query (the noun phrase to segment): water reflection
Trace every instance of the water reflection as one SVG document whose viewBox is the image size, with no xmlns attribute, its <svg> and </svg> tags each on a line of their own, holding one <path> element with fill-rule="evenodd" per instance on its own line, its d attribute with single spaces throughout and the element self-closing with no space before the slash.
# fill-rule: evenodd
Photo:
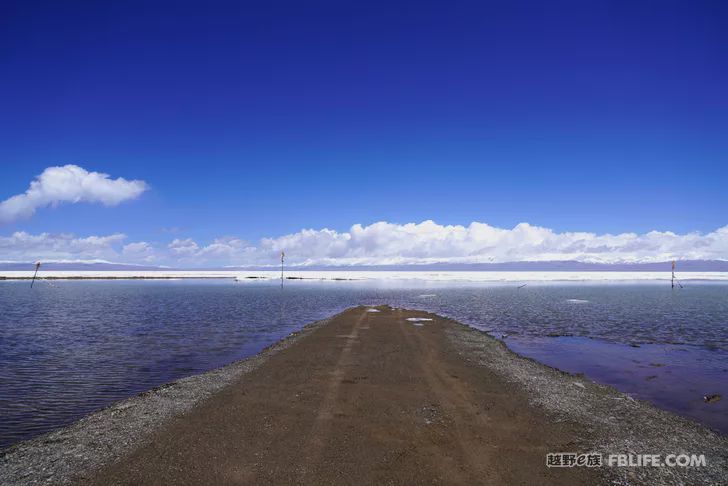
<svg viewBox="0 0 728 486">
<path fill-rule="evenodd" d="M 574 365 L 577 370 L 598 374 L 588 366 L 593 352 L 583 353 L 578 343 L 566 346 L 550 336 L 594 337 L 607 347 L 623 345 L 638 354 L 650 351 L 645 342 L 689 348 L 703 384 L 697 392 L 719 389 L 726 376 L 716 370 L 728 350 L 728 284 L 693 284 L 677 293 L 654 284 L 530 284 L 519 289 L 517 284 L 393 281 L 339 282 L 286 280 L 282 286 L 279 281 L 183 280 L 177 281 L 76 281 L 38 282 L 31 293 L 26 282 L 0 281 L 0 446 L 53 429 L 101 407 L 174 379 L 205 371 L 253 354 L 307 323 L 322 319 L 351 306 L 387 304 L 438 312 L 499 336 L 506 334 L 524 345 L 521 350 L 558 367 Z M 671 357 L 659 377 L 647 380 L 656 393 L 688 396 L 688 381 L 662 379 L 662 373 L 678 374 L 688 361 Z M 644 383 L 647 377 L 603 373 L 597 377 L 627 389 L 627 383 Z M 690 415 L 689 406 L 661 403 Z M 582 352 L 580 362 L 568 362 Z M 639 365 L 625 361 L 624 369 Z M 715 411 L 728 402 L 718 402 Z"/>
</svg>

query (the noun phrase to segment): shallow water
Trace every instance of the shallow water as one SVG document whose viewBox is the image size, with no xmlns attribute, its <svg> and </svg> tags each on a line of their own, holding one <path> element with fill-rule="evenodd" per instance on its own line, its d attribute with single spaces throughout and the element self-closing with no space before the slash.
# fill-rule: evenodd
<svg viewBox="0 0 728 486">
<path fill-rule="evenodd" d="M 388 304 L 440 313 L 501 337 L 517 351 L 570 372 L 584 372 L 589 376 L 728 433 L 728 393 L 728 284 L 691 282 L 685 289 L 673 291 L 663 283 L 531 283 L 521 289 L 514 283 L 395 281 L 335 282 L 287 281 L 282 289 L 279 282 L 259 281 L 236 283 L 230 280 L 181 280 L 169 281 L 40 281 L 31 291 L 26 281 L 0 281 L 0 448 L 69 423 L 90 412 L 163 383 L 220 366 L 252 354 L 302 326 L 357 304 Z M 701 396 L 714 393 L 726 395 L 726 400 L 704 404 Z"/>
<path fill-rule="evenodd" d="M 600 340 L 579 337 L 533 338 L 510 337 L 505 340 L 511 349 L 543 363 L 571 373 L 581 373 L 598 382 L 609 384 L 635 398 L 647 400 L 660 407 L 700 421 L 724 433 L 728 433 L 728 353 L 690 345 L 644 344 L 638 348 L 625 344 L 611 343 Z M 715 403 L 706 404 L 703 397 L 718 393 L 725 398 Z"/>
</svg>

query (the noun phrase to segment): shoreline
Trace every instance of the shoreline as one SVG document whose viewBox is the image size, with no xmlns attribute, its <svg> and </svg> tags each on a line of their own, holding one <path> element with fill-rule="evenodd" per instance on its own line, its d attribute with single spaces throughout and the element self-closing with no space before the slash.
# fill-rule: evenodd
<svg viewBox="0 0 728 486">
<path fill-rule="evenodd" d="M 670 283 L 670 273 L 653 271 L 529 271 L 522 270 L 516 271 L 423 271 L 419 270 L 385 271 L 332 270 L 328 271 L 304 270 L 292 268 L 286 268 L 284 280 L 315 280 L 334 281 L 341 280 L 364 281 L 403 281 L 414 280 L 436 282 L 507 283 L 589 282 L 602 283 L 641 282 Z M 61 270 L 40 270 L 36 280 L 152 280 L 175 279 L 231 279 L 242 282 L 248 280 L 260 280 L 279 281 L 281 275 L 280 270 L 261 271 L 229 270 L 208 271 L 204 270 L 156 270 L 152 271 L 112 270 L 103 271 Z M 728 272 L 715 271 L 711 272 L 691 271 L 680 273 L 680 282 L 708 282 L 725 283 L 728 279 Z M 8 281 L 29 280 L 33 278 L 34 270 L 0 270 L 0 280 Z"/>
<path fill-rule="evenodd" d="M 602 454 L 643 454 L 702 453 L 706 455 L 708 465 L 715 470 L 704 476 L 707 468 L 689 471 L 663 467 L 607 468 L 607 478 L 614 484 L 720 484 L 728 475 L 728 438 L 699 422 L 659 408 L 647 401 L 634 398 L 612 386 L 595 382 L 580 374 L 572 374 L 542 363 L 533 358 L 521 355 L 510 349 L 506 343 L 486 335 L 498 344 L 491 346 L 483 346 L 483 332 L 468 327 L 466 331 L 453 332 L 453 339 L 464 358 L 498 371 L 500 375 L 524 388 L 531 397 L 531 403 L 545 410 L 552 419 L 577 422 L 587 428 L 591 449 Z"/>
<path fill-rule="evenodd" d="M 441 343 L 470 366 L 495 375 L 513 387 L 512 392 L 525 407 L 544 413 L 550 425 L 571 424 L 578 428 L 579 452 L 664 454 L 677 453 L 704 453 L 709 467 L 688 470 L 677 468 L 600 468 L 604 478 L 624 484 L 645 484 L 657 481 L 665 484 L 704 481 L 720 482 L 728 472 L 728 440 L 700 424 L 654 407 L 649 403 L 635 400 L 611 387 L 560 371 L 517 354 L 504 343 L 483 332 L 453 320 L 421 311 L 397 310 L 381 307 L 382 314 L 396 312 L 434 320 L 442 327 L 446 343 Z M 163 385 L 95 412 L 68 426 L 30 440 L 18 443 L 0 452 L 0 475 L 6 484 L 39 484 L 51 479 L 57 484 L 92 480 L 97 472 L 149 444 L 153 435 L 213 400 L 237 381 L 265 366 L 268 361 L 345 315 L 365 308 L 357 307 L 323 320 L 312 323 L 254 355 L 223 367 Z"/>
<path fill-rule="evenodd" d="M 0 451 L 0 476 L 7 485 L 46 484 L 53 479 L 53 484 L 71 484 L 132 451 L 136 447 L 149 442 L 151 432 L 164 426 L 172 419 L 192 410 L 199 403 L 229 385 L 241 376 L 254 370 L 266 362 L 270 357 L 287 348 L 318 327 L 324 325 L 334 316 L 310 323 L 251 356 L 208 371 L 163 384 L 115 403 L 91 413 L 71 424 L 31 439 L 20 441 Z"/>
</svg>

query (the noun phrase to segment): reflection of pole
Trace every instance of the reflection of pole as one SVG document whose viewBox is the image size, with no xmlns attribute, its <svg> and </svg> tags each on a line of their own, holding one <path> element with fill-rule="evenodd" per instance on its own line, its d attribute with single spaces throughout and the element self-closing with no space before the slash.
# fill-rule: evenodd
<svg viewBox="0 0 728 486">
<path fill-rule="evenodd" d="M 33 288 L 33 285 L 35 280 L 40 266 L 41 266 L 41 262 L 36 262 L 34 275 L 31 282 L 31 288 Z"/>
<path fill-rule="evenodd" d="M 675 280 L 675 271 L 676 263 L 673 259 L 672 264 L 672 269 L 671 284 L 671 288 L 674 288 L 675 284 L 674 282 Z"/>
<path fill-rule="evenodd" d="M 281 251 L 281 286 L 283 285 L 284 275 L 284 261 L 285 255 L 284 251 Z"/>
</svg>

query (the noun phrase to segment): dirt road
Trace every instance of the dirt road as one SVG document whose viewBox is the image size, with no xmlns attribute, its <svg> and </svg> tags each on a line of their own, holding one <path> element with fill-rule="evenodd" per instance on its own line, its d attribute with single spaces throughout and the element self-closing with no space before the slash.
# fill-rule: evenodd
<svg viewBox="0 0 728 486">
<path fill-rule="evenodd" d="M 552 422 L 529 404 L 523 393 L 484 368 L 470 364 L 457 354 L 445 335 L 446 327 L 459 325 L 426 313 L 380 307 L 374 313 L 361 306 L 335 317 L 236 382 L 154 434 L 152 441 L 122 461 L 101 471 L 94 479 L 95 484 L 436 484 L 597 484 L 597 471 L 584 468 L 546 469 L 545 453 L 579 450 L 577 426 Z M 412 322 L 406 318 L 423 317 L 432 321 Z"/>
</svg>

